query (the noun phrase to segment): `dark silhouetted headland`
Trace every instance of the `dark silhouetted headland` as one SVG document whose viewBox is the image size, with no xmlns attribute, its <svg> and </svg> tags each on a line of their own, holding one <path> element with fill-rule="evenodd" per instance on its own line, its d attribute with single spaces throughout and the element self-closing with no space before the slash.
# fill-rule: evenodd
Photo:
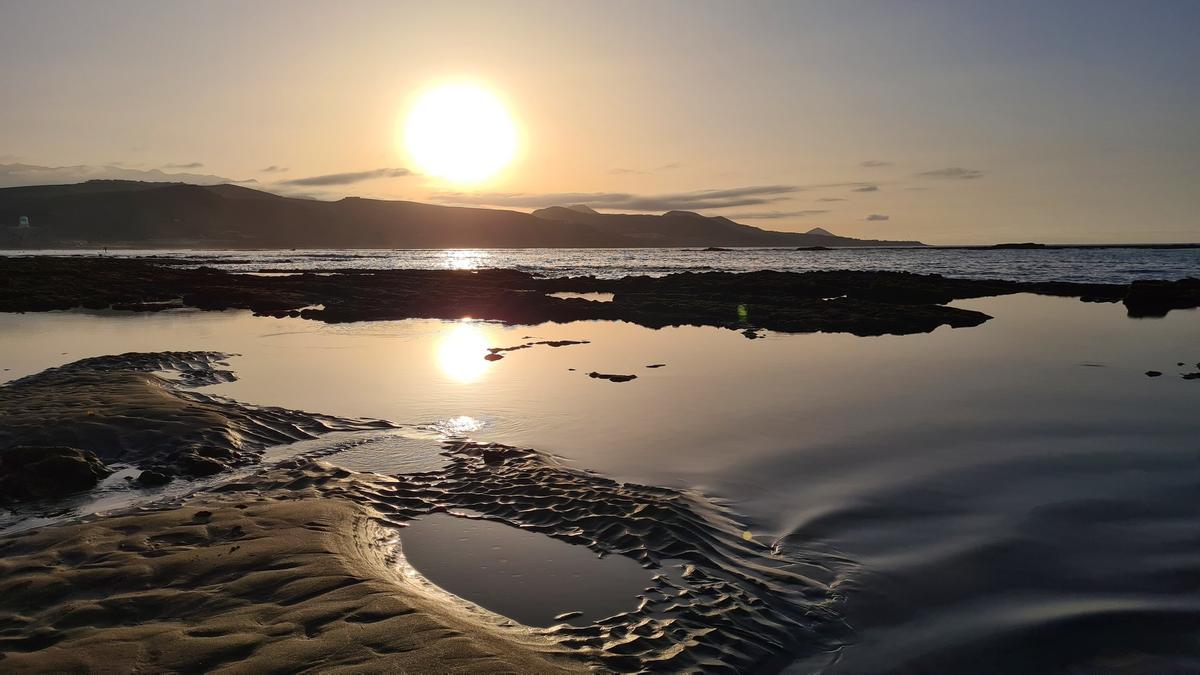
<svg viewBox="0 0 1200 675">
<path fill-rule="evenodd" d="M 72 185 L 36 186 L 0 189 L 0 225 L 0 244 L 10 247 L 89 247 L 96 246 L 262 248 L 462 248 L 768 246 L 919 246 L 921 242 L 861 240 L 824 233 L 795 233 L 764 230 L 725 219 L 676 210 L 660 215 L 600 214 L 586 207 L 551 207 L 530 214 L 506 210 L 444 206 L 413 202 L 349 198 L 331 202 L 286 197 L 229 184 L 208 186 L 128 181 L 91 181 Z M 31 228 L 16 228 L 22 217 L 28 218 Z"/>
</svg>

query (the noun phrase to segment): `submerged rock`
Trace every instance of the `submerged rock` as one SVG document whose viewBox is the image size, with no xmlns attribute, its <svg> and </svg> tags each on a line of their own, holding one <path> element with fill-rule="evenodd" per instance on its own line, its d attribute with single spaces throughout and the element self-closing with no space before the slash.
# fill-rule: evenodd
<svg viewBox="0 0 1200 675">
<path fill-rule="evenodd" d="M 164 485 L 170 482 L 173 478 L 172 476 L 157 470 L 149 469 L 140 473 L 135 480 L 139 484 L 147 486 L 157 486 Z"/>
<path fill-rule="evenodd" d="M 1164 374 L 1160 371 L 1150 370 L 1145 372 L 1145 375 L 1149 377 L 1158 377 Z"/>
<path fill-rule="evenodd" d="M 504 353 L 509 352 L 526 349 L 536 346 L 543 345 L 555 348 L 573 345 L 591 344 L 588 340 L 541 340 L 508 347 L 495 347 L 487 349 L 488 353 L 483 358 L 489 361 L 496 361 L 504 358 Z"/>
<path fill-rule="evenodd" d="M 555 348 L 573 345 L 577 345 L 590 344 L 590 341 L 586 340 L 545 340 L 532 343 L 530 344 L 540 345 L 544 345 Z"/>
<path fill-rule="evenodd" d="M 629 374 L 606 374 L 593 371 L 588 373 L 588 376 L 595 379 L 603 379 L 615 382 L 625 382 L 633 380 L 637 378 L 637 375 Z"/>
<path fill-rule="evenodd" d="M 16 446 L 0 450 L 0 501 L 17 502 L 39 499 L 59 497 L 93 488 L 101 479 L 113 473 L 93 452 L 63 446 L 36 447 L 32 446 Z"/>
</svg>

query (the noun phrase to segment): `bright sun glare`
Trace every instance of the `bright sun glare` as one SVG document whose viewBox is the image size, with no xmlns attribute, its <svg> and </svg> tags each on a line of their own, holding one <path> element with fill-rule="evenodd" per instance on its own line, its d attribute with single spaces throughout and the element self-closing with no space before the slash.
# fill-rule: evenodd
<svg viewBox="0 0 1200 675">
<path fill-rule="evenodd" d="M 494 175 L 512 161 L 517 149 L 517 134 L 515 125 L 501 101 L 487 90 L 471 84 L 447 84 L 422 94 L 407 115 L 404 127 L 404 142 L 410 156 L 421 172 L 459 184 L 478 183 Z"/>
<path fill-rule="evenodd" d="M 437 347 L 437 362 L 444 374 L 451 379 L 460 383 L 470 383 L 480 379 L 491 363 L 484 358 L 487 354 L 488 343 L 482 331 L 472 321 L 464 320 L 456 324 L 440 336 Z"/>
</svg>

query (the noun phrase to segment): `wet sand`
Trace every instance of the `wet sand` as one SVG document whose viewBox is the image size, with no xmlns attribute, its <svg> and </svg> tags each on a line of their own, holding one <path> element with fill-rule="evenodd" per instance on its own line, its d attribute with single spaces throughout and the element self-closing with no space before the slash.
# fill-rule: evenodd
<svg viewBox="0 0 1200 675">
<path fill-rule="evenodd" d="M 131 671 L 298 672 L 315 668 L 327 672 L 440 672 L 450 668 L 464 672 L 565 672 L 582 670 L 584 664 L 548 638 L 479 611 L 399 572 L 389 559 L 384 537 L 366 509 L 348 500 L 320 498 L 315 491 L 286 486 L 304 477 L 292 471 L 286 484 L 274 490 L 234 490 L 222 495 L 198 497 L 179 506 L 47 528 L 0 539 L 0 669 L 6 672 Z M 328 469 L 315 466 L 303 475 L 319 481 Z"/>
<path fill-rule="evenodd" d="M 13 381 L 0 388 L 0 448 L 23 446 L 62 446 L 85 449 L 105 462 L 121 462 L 147 470 L 161 483 L 178 475 L 194 477 L 210 475 L 255 462 L 264 448 L 336 431 L 391 427 L 388 422 L 349 419 L 269 407 L 256 407 L 193 391 L 195 387 L 235 380 L 233 372 L 222 367 L 229 355 L 212 352 L 130 353 L 87 358 Z"/>
</svg>

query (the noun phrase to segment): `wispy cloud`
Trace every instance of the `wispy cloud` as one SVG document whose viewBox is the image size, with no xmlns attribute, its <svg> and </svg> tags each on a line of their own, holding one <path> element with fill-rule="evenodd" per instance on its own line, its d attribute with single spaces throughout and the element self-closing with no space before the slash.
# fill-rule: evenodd
<svg viewBox="0 0 1200 675">
<path fill-rule="evenodd" d="M 677 162 L 672 162 L 650 169 L 613 168 L 608 173 L 616 175 L 645 175 L 674 170 L 681 167 L 681 163 Z"/>
<path fill-rule="evenodd" d="M 727 215 L 727 217 L 733 220 L 746 220 L 763 219 L 770 220 L 777 219 L 809 217 L 829 213 L 831 211 L 820 209 L 807 209 L 809 210 L 753 212 Z"/>
<path fill-rule="evenodd" d="M 260 172 L 265 173 L 281 173 L 289 171 L 289 167 L 283 167 L 275 165 L 271 165 L 260 170 Z"/>
<path fill-rule="evenodd" d="M 402 177 L 412 175 L 412 172 L 404 168 L 382 168 L 372 170 L 319 175 L 283 181 L 279 184 L 290 186 L 331 186 L 348 185 L 373 179 Z"/>
<path fill-rule="evenodd" d="M 643 211 L 700 210 L 762 205 L 786 200 L 801 187 L 785 185 L 764 185 L 651 195 L 608 192 L 580 193 L 444 193 L 434 196 L 435 200 L 446 203 L 523 208 L 542 208 L 555 205 L 582 204 L 597 208 Z"/>
<path fill-rule="evenodd" d="M 867 160 L 860 163 L 860 167 L 871 168 L 875 168 L 891 166 L 895 163 L 889 161 L 873 160 Z"/>
<path fill-rule="evenodd" d="M 864 220 L 871 221 L 887 221 L 891 218 L 889 215 L 881 214 L 869 214 Z"/>
<path fill-rule="evenodd" d="M 153 182 L 181 182 L 206 185 L 243 182 L 220 176 L 186 172 L 170 173 L 157 169 L 138 169 L 111 164 L 102 166 L 90 165 L 77 165 L 52 167 L 20 163 L 0 164 L 0 187 L 70 184 L 99 179 L 108 180 L 129 180 Z"/>
<path fill-rule="evenodd" d="M 182 170 L 203 168 L 204 164 L 200 162 L 191 162 L 189 163 L 171 163 L 163 165 L 162 169 L 175 170 Z"/>
<path fill-rule="evenodd" d="M 821 202 L 842 202 L 848 200 L 844 198 L 834 197 L 828 197 L 824 198 L 819 198 L 815 200 Z"/>
<path fill-rule="evenodd" d="M 944 179 L 967 180 L 978 179 L 984 175 L 983 171 L 958 167 L 950 167 L 917 173 L 918 176 Z"/>
<path fill-rule="evenodd" d="M 853 192 L 874 192 L 879 191 L 879 187 L 875 185 L 864 185 L 860 187 L 851 188 Z"/>
</svg>

